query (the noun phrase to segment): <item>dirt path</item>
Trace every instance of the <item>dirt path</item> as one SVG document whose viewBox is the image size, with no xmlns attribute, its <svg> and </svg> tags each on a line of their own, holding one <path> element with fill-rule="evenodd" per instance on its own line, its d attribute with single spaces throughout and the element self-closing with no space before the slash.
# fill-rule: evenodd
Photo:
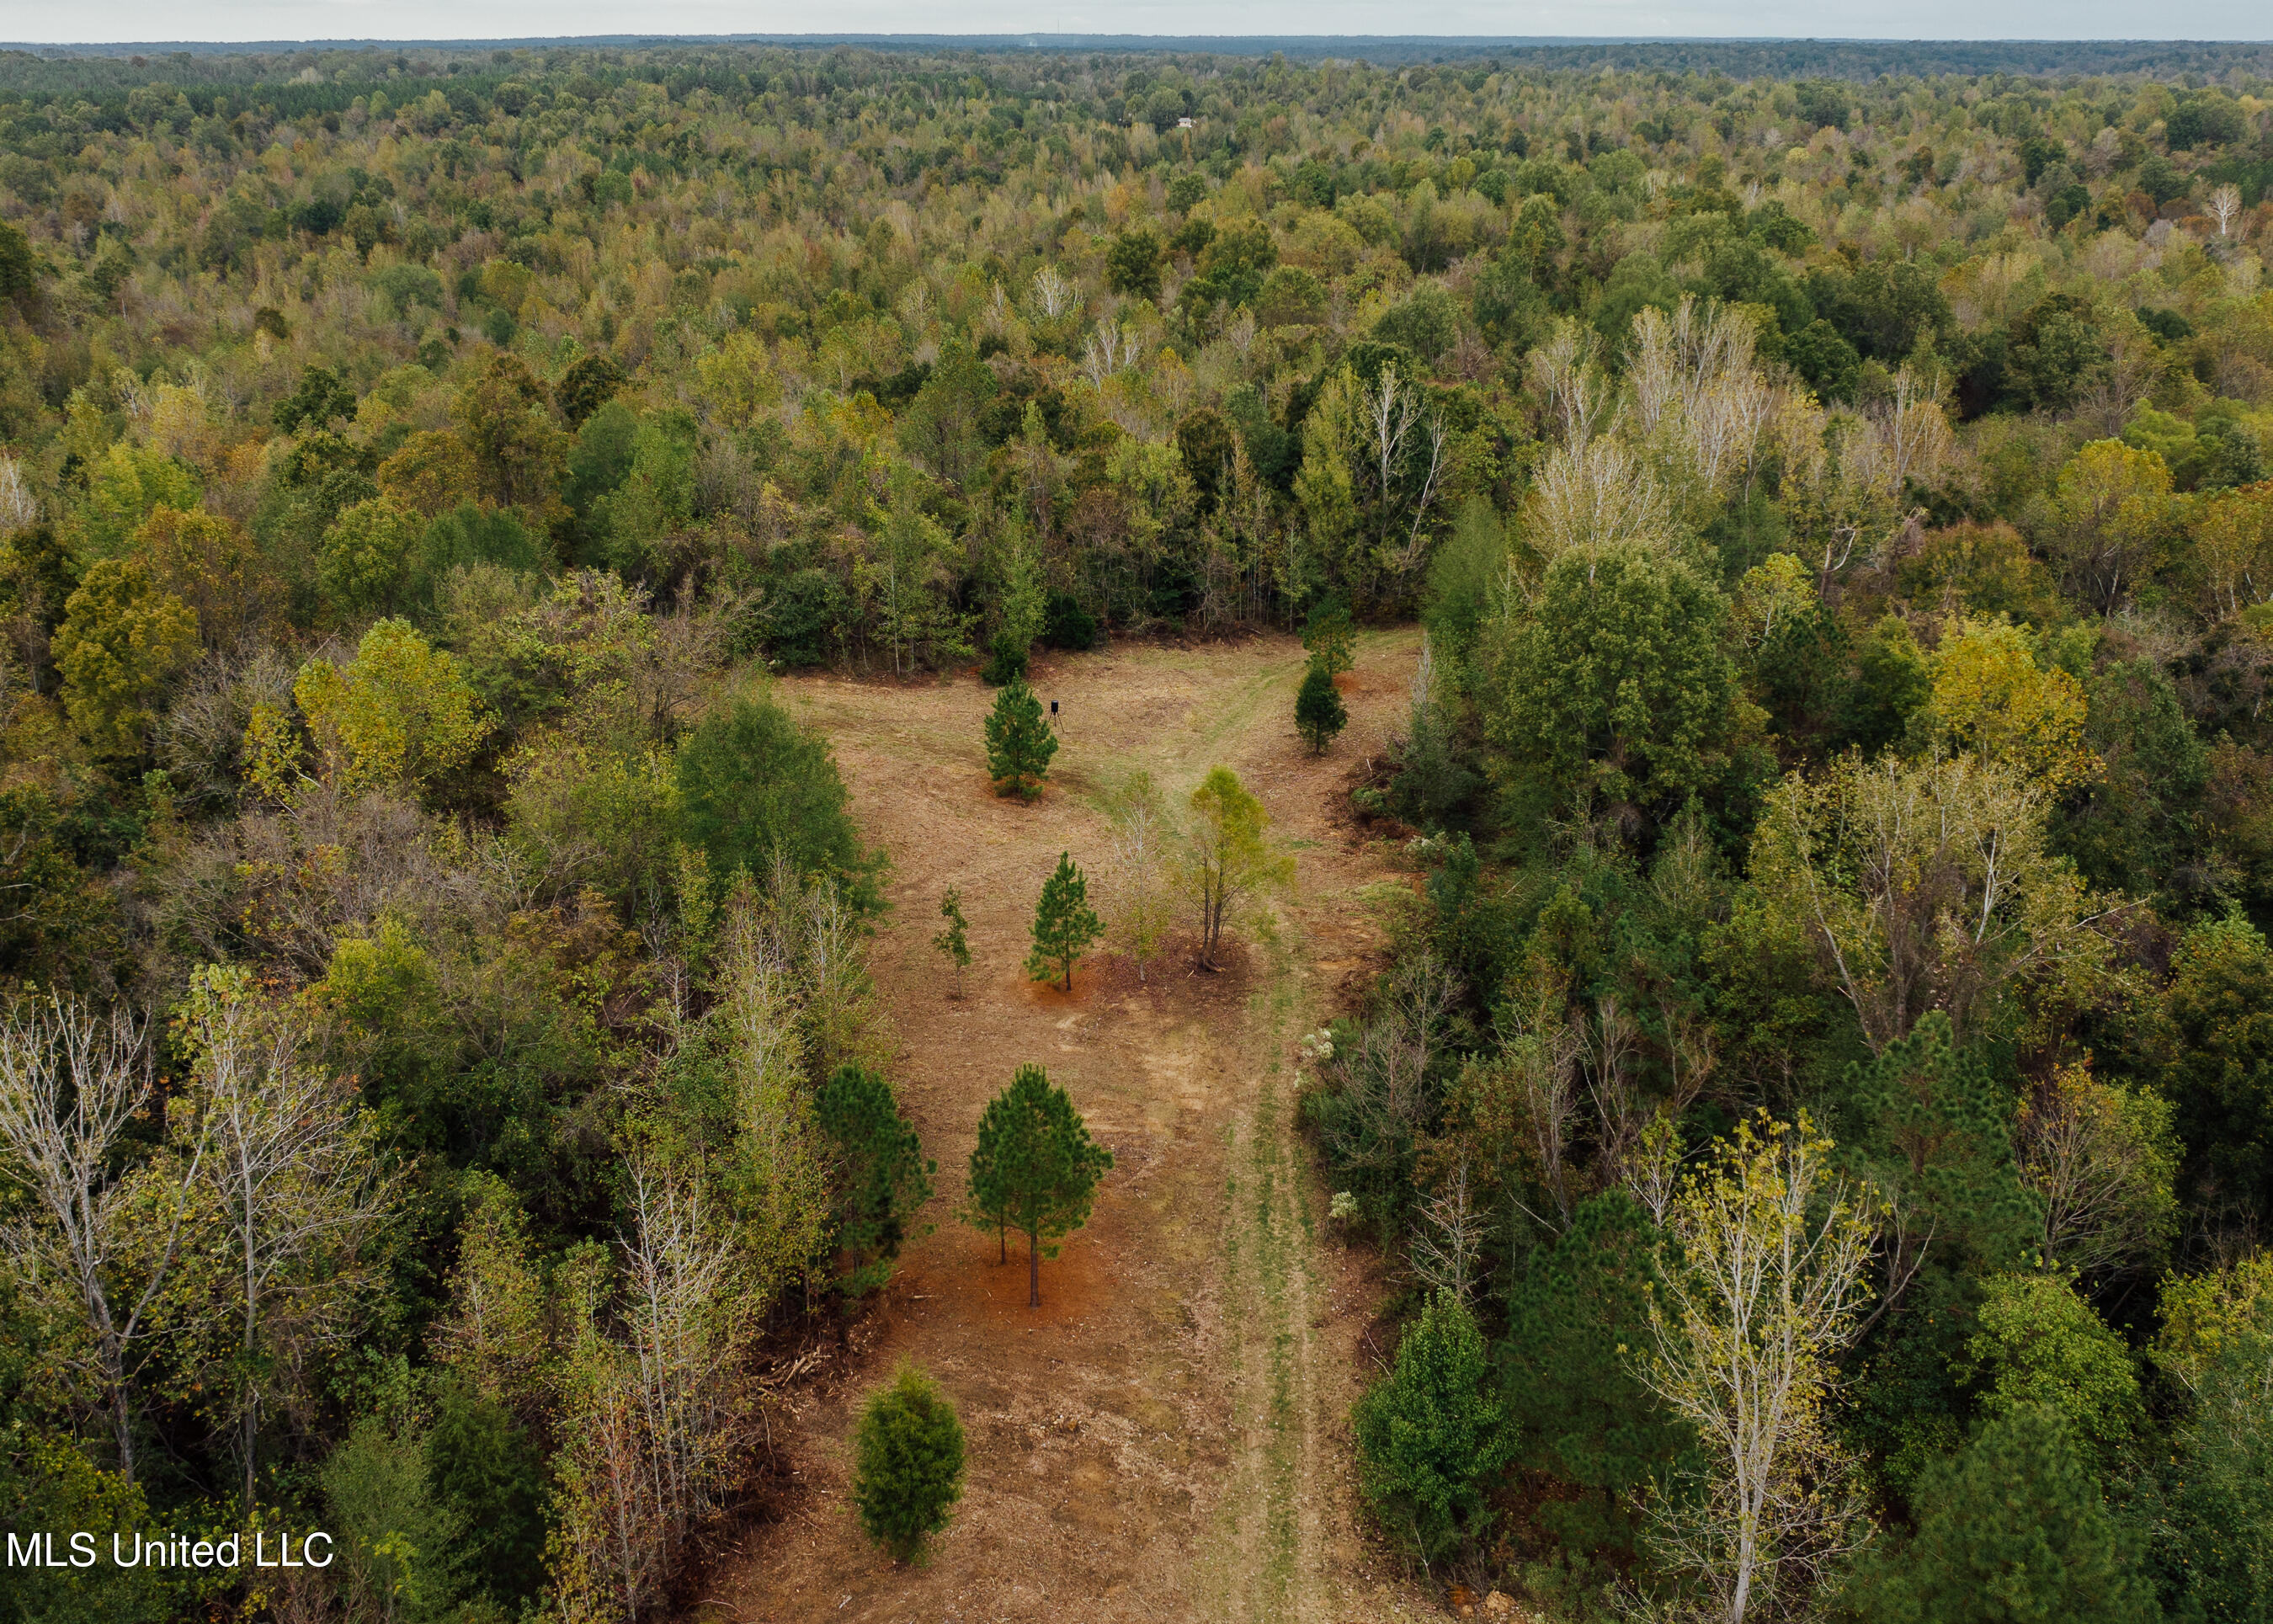
<svg viewBox="0 0 2273 1624">
<path fill-rule="evenodd" d="M 1059 702 L 1061 744 L 1045 796 L 1031 808 L 993 798 L 984 781 L 979 729 L 992 695 L 969 680 L 909 689 L 820 677 L 784 683 L 784 697 L 832 739 L 866 832 L 891 853 L 894 913 L 875 947 L 875 973 L 900 1034 L 895 1083 L 940 1169 L 931 1233 L 916 1240 L 864 1330 L 871 1340 L 851 1381 L 804 1395 L 790 1447 L 801 1487 L 788 1519 L 749 1535 L 694 1618 L 995 1620 L 999 1619 L 1350 1620 L 1429 1611 L 1414 1595 L 1377 1583 L 1358 1534 L 1342 1439 L 1373 1288 L 1357 1261 L 1325 1235 L 1324 1201 L 1294 1124 L 1298 1042 L 1379 942 L 1382 894 L 1400 883 L 1333 811 L 1353 760 L 1378 751 L 1403 707 L 1418 638 L 1392 633 L 1365 638 L 1345 689 L 1352 726 L 1324 762 L 1301 750 L 1290 722 L 1302 650 L 1287 637 L 1188 651 L 1139 646 L 1046 661 L 1035 673 L 1037 693 Z M 1029 983 L 1021 970 L 1034 896 L 1061 849 L 1091 872 L 1092 903 L 1110 917 L 1114 878 L 1104 800 L 1129 771 L 1147 769 L 1176 808 L 1214 763 L 1232 765 L 1264 801 L 1298 862 L 1296 885 L 1243 936 L 1242 960 L 1222 975 L 1192 974 L 1188 953 L 1164 954 L 1146 983 L 1102 953 L 1083 963 L 1071 996 Z M 1115 1156 L 1091 1221 L 1042 1271 L 1042 1308 L 1028 1310 L 1024 1254 L 952 1221 L 980 1106 L 1026 1061 L 1045 1064 Z M 926 1366 L 958 1403 L 971 1445 L 966 1496 L 924 1568 L 896 1568 L 863 1542 L 845 1494 L 858 1402 L 904 1357 Z M 960 887 L 976 959 L 962 1000 L 929 944 L 942 889 Z"/>
</svg>

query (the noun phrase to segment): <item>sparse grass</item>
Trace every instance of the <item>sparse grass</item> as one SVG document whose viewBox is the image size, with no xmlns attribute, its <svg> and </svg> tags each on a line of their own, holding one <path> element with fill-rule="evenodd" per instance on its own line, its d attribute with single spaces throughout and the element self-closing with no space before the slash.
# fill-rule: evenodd
<svg viewBox="0 0 2273 1624">
<path fill-rule="evenodd" d="M 784 680 L 781 693 L 833 741 L 866 834 L 891 854 L 894 913 L 879 931 L 876 974 L 904 1041 L 894 1082 L 941 1172 L 939 1220 L 957 1190 L 979 1107 L 1023 1060 L 1045 1064 L 1117 1155 L 1090 1225 L 1044 1267 L 1042 1311 L 1026 1311 L 1024 1262 L 998 1268 L 994 1240 L 943 1222 L 908 1247 L 900 1277 L 862 1327 L 864 1369 L 913 1357 L 956 1398 L 973 1441 L 965 1500 L 925 1571 L 881 1571 L 866 1559 L 838 1488 L 852 1417 L 841 1398 L 811 1399 L 790 1446 L 809 1490 L 796 1517 L 755 1539 L 711 1593 L 746 1617 L 1040 1616 L 1076 1598 L 1084 1620 L 1338 1620 L 1393 1615 L 1335 1554 L 1360 1550 L 1338 1439 L 1354 1387 L 1355 1340 L 1372 1298 L 1351 1282 L 1354 1254 L 1317 1244 L 1309 1155 L 1294 1132 L 1287 1056 L 1338 974 L 1316 968 L 1378 944 L 1377 905 L 1405 895 L 1380 851 L 1355 846 L 1335 811 L 1352 750 L 1376 748 L 1399 718 L 1417 634 L 1393 631 L 1361 639 L 1350 733 L 1324 762 L 1309 756 L 1291 724 L 1302 655 L 1283 637 L 1191 650 L 1128 644 L 1096 656 L 1051 656 L 1034 686 L 1065 709 L 1048 786 L 1031 806 L 997 801 L 985 785 L 979 726 L 992 695 L 970 680 L 906 686 L 826 678 Z M 1231 765 L 1264 800 L 1300 868 L 1297 885 L 1242 923 L 1243 970 L 1212 976 L 1165 955 L 1144 986 L 1098 954 L 1077 969 L 1074 996 L 1028 985 L 1019 970 L 1035 891 L 1062 849 L 1093 875 L 1097 906 L 1110 917 L 1114 878 L 1106 800 L 1132 771 L 1147 771 L 1174 809 L 1215 763 Z M 964 999 L 951 1001 L 927 940 L 939 891 L 962 891 L 974 958 Z"/>
</svg>

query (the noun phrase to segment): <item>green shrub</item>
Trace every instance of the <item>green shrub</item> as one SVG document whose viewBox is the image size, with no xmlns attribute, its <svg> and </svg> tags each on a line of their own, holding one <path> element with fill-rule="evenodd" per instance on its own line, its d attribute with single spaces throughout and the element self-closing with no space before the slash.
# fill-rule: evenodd
<svg viewBox="0 0 2273 1624">
<path fill-rule="evenodd" d="M 777 704 L 762 697 L 739 700 L 706 718 L 679 753 L 675 767 L 682 838 L 708 853 L 713 873 L 730 874 L 738 868 L 762 876 L 778 850 L 799 875 L 830 876 L 843 884 L 848 902 L 865 915 L 882 908 L 879 880 L 884 856 L 864 851 L 849 814 L 847 793 L 827 741 L 803 731 Z"/>
<path fill-rule="evenodd" d="M 1449 1293 L 1440 1292 L 1427 1304 L 1401 1341 L 1391 1374 L 1363 1395 L 1353 1412 L 1362 1490 L 1384 1531 L 1425 1562 L 1437 1560 L 1486 1530 L 1491 1517 L 1482 1490 L 1509 1455 L 1500 1408 L 1492 1388 L 1482 1338 L 1468 1309 Z"/>
<path fill-rule="evenodd" d="M 942 1528 L 962 1492 L 965 1463 L 965 1438 L 951 1402 L 912 1364 L 902 1364 L 891 1385 L 874 1393 L 864 1409 L 858 1432 L 853 1497 L 865 1531 L 896 1560 L 907 1560 L 918 1555 L 925 1540 Z"/>
</svg>

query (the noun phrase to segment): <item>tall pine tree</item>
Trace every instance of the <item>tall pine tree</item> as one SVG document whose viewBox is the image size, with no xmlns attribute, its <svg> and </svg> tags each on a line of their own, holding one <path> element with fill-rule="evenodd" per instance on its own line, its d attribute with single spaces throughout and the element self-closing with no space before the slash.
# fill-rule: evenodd
<svg viewBox="0 0 2273 1624">
<path fill-rule="evenodd" d="M 1991 1419 L 1963 1453 L 1929 1474 L 1921 1490 L 1916 1537 L 1877 1552 L 1858 1575 L 1849 1597 L 1864 1624 L 1932 1620 L 1934 1624 L 2011 1624 L 2017 1620 L 2093 1620 L 2112 1624 L 2148 1624 L 2162 1613 L 2063 1425 L 2049 1410 L 2029 1407 Z"/>
<path fill-rule="evenodd" d="M 936 1163 L 924 1159 L 916 1130 L 901 1116 L 894 1092 L 883 1076 L 853 1064 L 839 1068 L 821 1088 L 815 1101 L 815 1121 L 835 1145 L 836 1199 L 832 1215 L 838 1250 L 846 1261 L 839 1288 L 848 1297 L 856 1297 L 883 1284 L 907 1232 L 907 1221 L 930 1197 Z"/>
<path fill-rule="evenodd" d="M 976 1227 L 1017 1228 L 1029 1238 L 1030 1307 L 1039 1306 L 1039 1264 L 1042 1255 L 1055 1256 L 1062 1237 L 1087 1222 L 1099 1179 L 1113 1164 L 1112 1153 L 1095 1144 L 1065 1091 L 1052 1085 L 1041 1067 L 1021 1066 L 1010 1085 L 987 1105 L 982 1116 L 970 1164 L 968 1192 L 960 1216 Z"/>
</svg>

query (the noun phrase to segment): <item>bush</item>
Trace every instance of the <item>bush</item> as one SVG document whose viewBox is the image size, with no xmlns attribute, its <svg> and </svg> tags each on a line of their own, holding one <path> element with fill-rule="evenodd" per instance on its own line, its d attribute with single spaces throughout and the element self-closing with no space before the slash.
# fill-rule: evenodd
<svg viewBox="0 0 2273 1624">
<path fill-rule="evenodd" d="M 951 1403 L 926 1376 L 911 1365 L 903 1364 L 891 1385 L 874 1394 L 864 1409 L 858 1433 L 853 1499 L 866 1532 L 900 1561 L 915 1557 L 927 1537 L 941 1529 L 962 1491 L 965 1461 L 965 1437 Z"/>
<path fill-rule="evenodd" d="M 714 872 L 724 875 L 740 868 L 756 876 L 767 872 L 777 850 L 801 876 L 828 876 L 844 885 L 847 902 L 862 914 L 874 914 L 883 906 L 878 882 L 885 857 L 864 851 L 847 810 L 848 795 L 827 742 L 803 731 L 770 699 L 742 699 L 705 718 L 680 750 L 674 768 L 683 839 L 707 851 Z"/>
<path fill-rule="evenodd" d="M 1425 1561 L 1433 1561 L 1486 1530 L 1491 1516 L 1482 1490 L 1508 1456 L 1499 1403 L 1492 1393 L 1482 1338 L 1469 1311 L 1452 1294 L 1441 1291 L 1426 1305 L 1400 1342 L 1392 1373 L 1363 1395 L 1354 1412 L 1362 1489 L 1385 1532 Z"/>
<path fill-rule="evenodd" d="M 1025 679 L 1029 663 L 1029 650 L 1015 635 L 1006 629 L 995 633 L 989 645 L 989 657 L 980 673 L 982 681 L 988 686 L 999 688 Z"/>
<path fill-rule="evenodd" d="M 1042 640 L 1051 647 L 1065 650 L 1084 651 L 1095 648 L 1099 632 L 1097 620 L 1071 594 L 1053 594 L 1048 601 Z"/>
</svg>

